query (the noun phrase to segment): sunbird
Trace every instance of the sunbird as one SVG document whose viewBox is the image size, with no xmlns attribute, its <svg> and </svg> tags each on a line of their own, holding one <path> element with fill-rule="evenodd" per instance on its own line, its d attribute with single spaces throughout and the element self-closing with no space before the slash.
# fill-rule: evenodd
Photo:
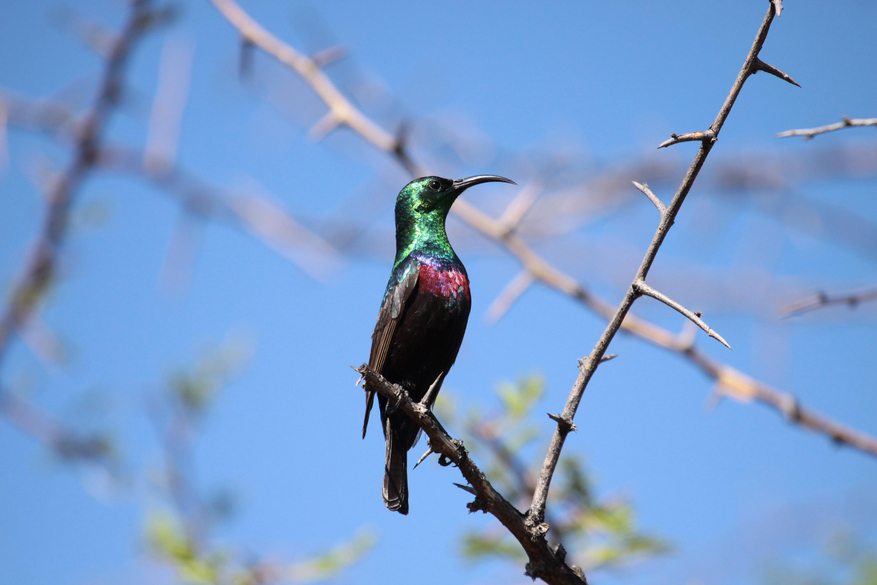
<svg viewBox="0 0 877 585">
<path fill-rule="evenodd" d="M 471 186 L 488 182 L 516 183 L 506 178 L 493 175 L 479 175 L 463 179 L 451 180 L 433 176 L 419 178 L 407 184 L 398 195 L 395 208 L 396 236 L 396 256 L 372 337 L 369 366 L 389 381 L 403 387 L 414 401 L 422 401 L 431 388 L 426 406 L 431 408 L 446 375 L 455 361 L 464 336 L 471 307 L 469 280 L 465 267 L 449 242 L 445 227 L 447 215 L 456 198 Z M 378 400 L 386 448 L 382 495 L 386 508 L 404 514 L 408 514 L 407 452 L 416 442 L 420 429 L 414 421 L 379 395 Z M 366 407 L 363 428 L 364 439 L 375 394 L 366 384 Z"/>
</svg>

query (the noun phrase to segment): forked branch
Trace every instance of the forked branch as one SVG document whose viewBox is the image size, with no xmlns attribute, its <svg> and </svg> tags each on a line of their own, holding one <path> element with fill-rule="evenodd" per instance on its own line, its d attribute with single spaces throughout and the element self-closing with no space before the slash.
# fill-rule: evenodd
<svg viewBox="0 0 877 585">
<path fill-rule="evenodd" d="M 558 424 L 546 456 L 531 506 L 527 514 L 527 522 L 531 525 L 541 524 L 544 520 L 548 491 L 565 441 L 584 392 L 614 336 L 620 329 L 624 320 L 636 299 L 644 293 L 643 286 L 657 254 L 696 178 L 716 140 L 745 82 L 757 69 L 758 55 L 764 43 L 775 14 L 775 5 L 771 3 L 750 50 L 731 90 L 710 128 L 692 140 L 700 140 L 701 144 L 687 173 L 671 202 L 662 214 L 660 223 L 634 279 L 619 307 L 592 351 L 584 360 L 560 418 L 563 422 Z M 682 137 L 674 135 L 674 140 L 681 141 Z"/>
</svg>

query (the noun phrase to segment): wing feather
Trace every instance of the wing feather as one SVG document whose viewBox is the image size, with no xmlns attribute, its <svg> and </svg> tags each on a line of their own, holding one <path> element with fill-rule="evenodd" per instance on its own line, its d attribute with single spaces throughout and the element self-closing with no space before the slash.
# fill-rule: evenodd
<svg viewBox="0 0 877 585">
<path fill-rule="evenodd" d="M 415 258 L 411 258 L 406 267 L 403 277 L 400 282 L 393 287 L 385 297 L 380 309 L 373 336 L 369 362 L 369 366 L 377 372 L 382 372 L 383 366 L 398 324 L 405 312 L 406 305 L 412 294 L 416 289 L 420 271 L 420 262 Z M 366 384 L 366 407 L 363 428 L 363 438 L 365 437 L 370 413 L 374 400 L 375 391 L 368 389 Z"/>
</svg>

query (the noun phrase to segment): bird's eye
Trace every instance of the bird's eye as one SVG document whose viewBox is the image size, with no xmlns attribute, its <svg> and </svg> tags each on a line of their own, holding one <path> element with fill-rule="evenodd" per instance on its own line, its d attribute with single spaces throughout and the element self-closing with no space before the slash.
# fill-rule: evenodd
<svg viewBox="0 0 877 585">
<path fill-rule="evenodd" d="M 428 186 L 431 190 L 435 191 L 439 191 L 441 187 L 441 183 L 437 180 L 433 180 L 428 183 Z"/>
</svg>

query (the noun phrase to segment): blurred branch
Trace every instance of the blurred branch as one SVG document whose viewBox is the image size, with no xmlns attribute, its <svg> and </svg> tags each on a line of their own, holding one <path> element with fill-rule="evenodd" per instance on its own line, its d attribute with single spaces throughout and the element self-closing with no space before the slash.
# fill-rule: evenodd
<svg viewBox="0 0 877 585">
<path fill-rule="evenodd" d="M 829 306 L 846 305 L 852 309 L 862 304 L 870 301 L 877 300 L 877 288 L 872 288 L 861 292 L 855 293 L 840 294 L 830 293 L 819 293 L 812 297 L 785 306 L 781 311 L 781 316 L 785 318 L 795 316 Z"/>
<path fill-rule="evenodd" d="M 794 129 L 778 133 L 775 137 L 780 138 L 798 136 L 803 136 L 805 140 L 809 140 L 813 138 L 817 135 L 851 127 L 873 126 L 877 127 L 877 118 L 865 119 L 853 119 L 841 116 L 842 122 L 814 128 L 806 129 Z"/>
<path fill-rule="evenodd" d="M 123 91 L 126 66 L 132 50 L 150 23 L 151 13 L 149 0 L 132 1 L 129 17 L 121 32 L 116 36 L 110 50 L 96 101 L 79 126 L 72 160 L 65 171 L 52 179 L 47 197 L 49 204 L 40 233 L 22 272 L 12 285 L 12 293 L 0 317 L 0 360 L 5 356 L 12 333 L 24 325 L 40 300 L 53 281 L 59 254 L 67 232 L 69 212 L 78 190 L 96 163 L 104 131 L 111 115 L 118 104 Z"/>
<path fill-rule="evenodd" d="M 827 436 L 838 445 L 849 445 L 873 456 L 877 456 L 877 439 L 857 430 L 832 420 L 817 412 L 804 408 L 795 397 L 752 379 L 730 368 L 721 368 L 714 373 L 717 380 L 716 391 L 719 396 L 727 396 L 744 403 L 757 400 L 772 407 L 782 414 L 789 422 Z"/>
<path fill-rule="evenodd" d="M 413 401 L 402 387 L 389 382 L 367 365 L 364 364 L 355 370 L 363 376 L 369 385 L 415 421 L 428 436 L 430 448 L 455 464 L 476 494 L 476 499 L 467 506 L 470 512 L 480 511 L 490 513 L 504 525 L 525 550 L 529 560 L 525 573 L 533 579 L 539 578 L 550 584 L 570 584 L 587 585 L 584 573 L 576 567 L 570 567 L 565 562 L 566 551 L 559 545 L 552 550 L 546 538 L 549 526 L 543 522 L 536 525 L 525 522 L 526 516 L 519 511 L 498 492 L 493 487 L 484 474 L 472 460 L 462 442 L 450 437 L 426 405 Z"/>
<path fill-rule="evenodd" d="M 0 387 L 0 413 L 14 425 L 65 460 L 77 462 L 83 461 L 103 467 L 113 473 L 116 462 L 112 461 L 113 448 L 110 438 L 101 434 L 84 435 L 66 427 L 62 422 L 46 413 L 24 398 L 4 387 Z"/>
<path fill-rule="evenodd" d="M 150 181 L 178 201 L 187 212 L 195 216 L 225 221 L 241 227 L 248 231 L 297 265 L 315 279 L 323 281 L 338 270 L 343 263 L 340 253 L 324 239 L 306 227 L 271 197 L 265 190 L 255 183 L 247 188 L 235 191 L 211 187 L 176 164 L 172 166 L 159 165 L 160 172 L 148 164 L 144 156 L 136 150 L 117 147 L 103 149 L 100 154 L 100 165 L 105 169 L 132 174 Z"/>
<path fill-rule="evenodd" d="M 527 522 L 531 525 L 541 524 L 544 520 L 548 491 L 566 438 L 573 426 L 573 421 L 582 396 L 614 336 L 621 328 L 622 323 L 636 300 L 646 292 L 646 278 L 660 248 L 715 142 L 747 78 L 757 71 L 758 55 L 767 37 L 775 12 L 774 3 L 770 5 L 756 37 L 732 88 L 714 121 L 707 131 L 702 133 L 701 144 L 687 173 L 671 202 L 661 214 L 661 221 L 638 270 L 621 304 L 590 354 L 580 362 L 580 371 L 559 420 L 545 459 L 531 506 L 527 514 Z M 674 306 L 678 311 L 682 306 Z M 696 324 L 705 327 L 701 322 Z"/>
<path fill-rule="evenodd" d="M 148 0 L 132 1 L 127 21 L 109 48 L 102 80 L 94 104 L 77 126 L 73 156 L 65 171 L 50 178 L 47 196 L 48 205 L 41 229 L 21 273 L 12 284 L 10 296 L 0 314 L 0 363 L 7 353 L 14 333 L 37 332 L 29 324 L 41 299 L 54 281 L 57 263 L 67 232 L 70 209 L 79 189 L 96 164 L 104 132 L 123 92 L 126 67 L 132 51 L 152 22 L 153 13 Z M 23 399 L 4 389 L 0 389 L 0 411 L 11 422 L 66 458 L 83 459 L 105 462 L 110 446 L 106 439 L 79 437 L 63 428 L 61 424 Z M 68 120 L 64 115 L 59 120 Z"/>
</svg>

